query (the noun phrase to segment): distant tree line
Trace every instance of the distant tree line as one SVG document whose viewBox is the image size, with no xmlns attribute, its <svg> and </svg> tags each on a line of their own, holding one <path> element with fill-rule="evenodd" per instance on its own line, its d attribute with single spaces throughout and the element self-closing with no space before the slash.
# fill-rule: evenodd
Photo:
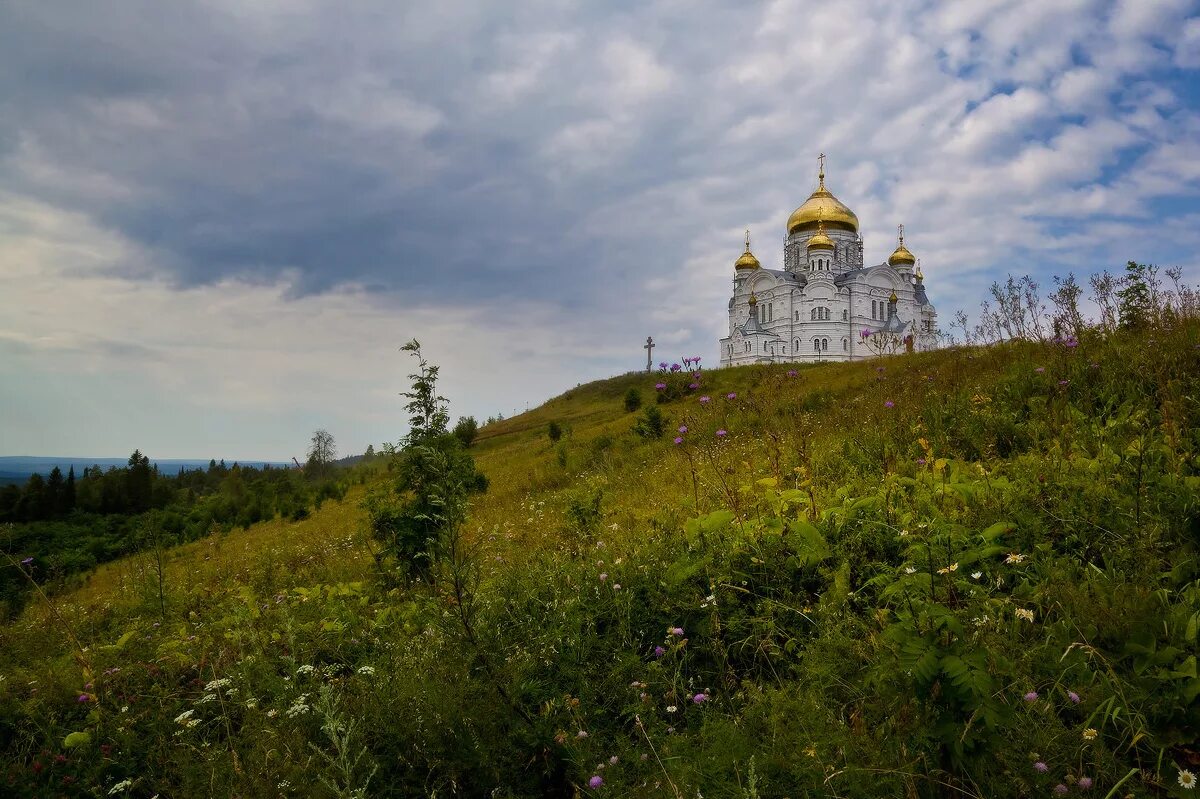
<svg viewBox="0 0 1200 799">
<path fill-rule="evenodd" d="M 345 472 L 332 468 L 333 438 L 326 433 L 316 458 L 311 457 L 303 469 L 245 466 L 212 460 L 206 469 L 184 469 L 176 474 L 164 474 L 140 451 L 133 452 L 124 468 L 91 466 L 78 475 L 71 467 L 65 476 L 57 466 L 46 476 L 32 474 L 23 486 L 11 485 L 0 488 L 0 550 L 20 559 L 31 557 L 36 580 L 62 579 L 142 548 L 152 533 L 156 540 L 170 544 L 194 540 L 207 534 L 278 517 L 300 520 L 327 498 L 341 498 L 346 491 Z M 28 586 L 18 570 L 0 565 L 0 618 L 18 606 Z"/>
</svg>

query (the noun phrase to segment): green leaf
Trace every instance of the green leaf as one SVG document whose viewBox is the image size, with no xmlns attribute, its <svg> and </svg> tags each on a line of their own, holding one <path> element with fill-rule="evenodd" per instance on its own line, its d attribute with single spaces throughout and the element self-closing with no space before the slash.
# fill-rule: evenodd
<svg viewBox="0 0 1200 799">
<path fill-rule="evenodd" d="M 83 731 L 77 731 L 69 734 L 63 739 L 63 746 L 67 748 L 74 748 L 89 745 L 91 738 L 90 733 Z"/>
<path fill-rule="evenodd" d="M 1015 529 L 1016 525 L 1011 522 L 1003 521 L 992 525 L 980 533 L 981 537 L 986 541 L 990 542 L 996 538 Z"/>
</svg>

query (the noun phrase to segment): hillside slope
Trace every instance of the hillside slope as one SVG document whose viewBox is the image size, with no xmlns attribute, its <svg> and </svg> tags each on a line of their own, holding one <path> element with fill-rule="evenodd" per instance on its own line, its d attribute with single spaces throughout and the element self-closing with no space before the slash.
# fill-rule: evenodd
<svg viewBox="0 0 1200 799">
<path fill-rule="evenodd" d="M 277 520 L 168 551 L 160 562 L 150 553 L 101 567 L 82 588 L 37 602 L 0 633 L 0 742 L 8 790 L 15 795 L 72 794 L 314 796 L 1032 796 L 1058 792 L 1145 796 L 1179 793 L 1197 764 L 1200 495 L 1200 329 L 1182 325 L 1145 334 L 910 355 L 861 364 L 745 368 L 689 375 L 628 375 L 578 387 L 529 412 L 484 428 L 472 450 L 491 487 L 471 502 L 468 557 L 432 585 L 397 587 L 381 579 L 359 501 L 376 486 L 362 486 L 298 523 Z M 667 418 L 662 438 L 643 438 L 622 401 L 631 387 Z M 566 431 L 557 443 L 546 435 L 552 421 Z"/>
</svg>

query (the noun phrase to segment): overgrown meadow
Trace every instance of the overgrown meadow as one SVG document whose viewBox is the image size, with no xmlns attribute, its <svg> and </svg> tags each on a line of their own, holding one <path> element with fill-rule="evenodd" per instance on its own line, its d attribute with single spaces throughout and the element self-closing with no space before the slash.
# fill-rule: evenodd
<svg viewBox="0 0 1200 799">
<path fill-rule="evenodd" d="M 149 553 L 102 565 L 80 589 L 36 593 L 20 618 L 0 630 L 0 780 L 10 796 L 761 797 L 888 797 L 1188 796 L 1200 765 L 1197 642 L 1200 613 L 1200 324 L 1166 321 L 1149 329 L 897 356 L 856 364 L 704 370 L 698 362 L 581 386 L 528 413 L 483 427 L 470 450 L 489 488 L 472 496 L 452 554 L 402 578 L 369 522 L 370 496 L 398 479 L 382 461 L 367 482 L 300 521 L 277 518 L 168 550 L 161 573 Z"/>
</svg>

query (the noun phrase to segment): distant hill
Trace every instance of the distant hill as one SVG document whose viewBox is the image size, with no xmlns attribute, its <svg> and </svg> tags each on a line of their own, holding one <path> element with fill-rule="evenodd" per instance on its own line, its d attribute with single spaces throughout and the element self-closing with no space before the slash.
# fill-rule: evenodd
<svg viewBox="0 0 1200 799">
<path fill-rule="evenodd" d="M 23 483 L 33 473 L 48 475 L 56 465 L 65 473 L 73 466 L 78 475 L 83 469 L 98 465 L 106 469 L 111 466 L 122 467 L 127 465 L 128 457 L 116 458 L 56 457 L 42 456 L 0 456 L 0 485 L 15 483 Z M 160 472 L 166 474 L 176 474 L 182 469 L 207 468 L 210 459 L 152 459 L 151 463 L 157 466 Z M 248 460 L 238 462 L 242 465 L 260 467 L 266 464 L 282 467 L 291 465 L 283 462 Z M 232 465 L 233 461 L 227 461 L 227 465 Z"/>
</svg>

